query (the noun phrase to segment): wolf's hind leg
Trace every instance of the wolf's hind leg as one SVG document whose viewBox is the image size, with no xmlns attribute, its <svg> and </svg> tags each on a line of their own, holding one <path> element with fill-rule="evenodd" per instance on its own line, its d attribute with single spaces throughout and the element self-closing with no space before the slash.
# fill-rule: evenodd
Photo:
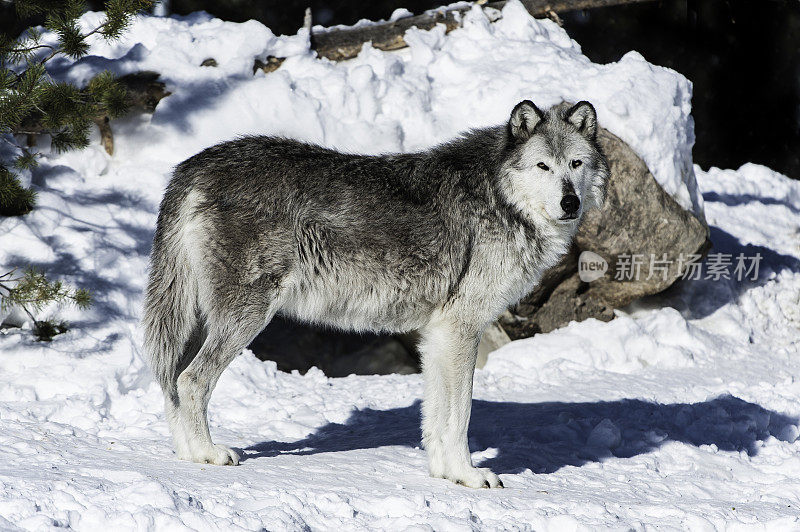
<svg viewBox="0 0 800 532">
<path fill-rule="evenodd" d="M 207 321 L 208 333 L 206 339 L 195 358 L 179 376 L 177 380 L 178 402 L 167 409 L 167 416 L 173 428 L 179 458 L 196 462 L 220 465 L 237 465 L 239 460 L 237 453 L 227 447 L 212 443 L 207 418 L 207 408 L 211 394 L 220 376 L 230 363 L 267 324 L 274 314 L 274 301 L 265 305 L 246 305 L 223 317 L 218 313 Z M 180 436 L 184 437 L 182 443 L 178 441 Z"/>
<path fill-rule="evenodd" d="M 190 456 L 188 445 L 189 440 L 188 436 L 185 432 L 184 424 L 181 420 L 177 390 L 177 383 L 173 382 L 173 392 L 169 393 L 165 393 L 165 411 L 167 420 L 173 440 L 176 451 L 178 456 Z M 206 336 L 202 322 L 198 317 L 198 324 L 193 332 L 175 369 L 175 375 L 180 375 L 197 355 L 205 342 Z"/>
<path fill-rule="evenodd" d="M 428 456 L 430 472 L 433 477 L 446 478 L 456 483 L 475 488 L 488 487 L 502 487 L 502 483 L 494 473 L 487 469 L 473 467 L 468 446 L 467 433 L 470 418 L 474 369 L 477 357 L 478 335 L 469 328 L 445 319 L 440 319 L 430 323 L 423 332 L 420 346 L 425 387 L 422 428 L 423 440 Z"/>
</svg>

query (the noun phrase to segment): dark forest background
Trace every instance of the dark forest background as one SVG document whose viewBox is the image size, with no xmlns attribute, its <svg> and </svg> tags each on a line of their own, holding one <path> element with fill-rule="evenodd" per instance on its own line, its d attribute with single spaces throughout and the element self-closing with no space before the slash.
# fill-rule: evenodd
<svg viewBox="0 0 800 532">
<path fill-rule="evenodd" d="M 736 168 L 747 161 L 764 164 L 796 179 L 800 178 L 800 0 L 662 0 L 651 2 L 563 13 L 561 17 L 565 28 L 592 61 L 602 63 L 614 62 L 631 49 L 638 51 L 650 62 L 677 70 L 694 82 L 693 112 L 696 128 L 695 162 L 704 167 Z M 357 0 L 170 0 L 170 12 L 181 14 L 202 10 L 230 21 L 260 20 L 277 34 L 294 34 L 302 23 L 305 7 L 312 7 L 315 25 L 353 24 L 360 19 L 387 19 L 396 8 L 404 7 L 416 14 L 442 4 L 433 0 L 375 0 L 368 2 Z M 30 20 L 11 28 L 13 3 L 0 0 L 0 31 L 21 31 Z M 98 10 L 103 2 L 87 2 Z"/>
</svg>

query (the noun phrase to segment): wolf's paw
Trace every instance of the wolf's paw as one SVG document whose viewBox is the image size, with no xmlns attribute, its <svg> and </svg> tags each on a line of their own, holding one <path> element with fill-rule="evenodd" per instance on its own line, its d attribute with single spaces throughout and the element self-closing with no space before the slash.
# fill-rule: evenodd
<svg viewBox="0 0 800 532">
<path fill-rule="evenodd" d="M 487 468 L 478 468 L 470 467 L 462 470 L 456 473 L 452 473 L 442 476 L 457 484 L 473 488 L 503 488 L 504 486 L 502 482 L 497 475 Z"/>
<path fill-rule="evenodd" d="M 212 458 L 208 463 L 216 465 L 231 465 L 235 466 L 239 464 L 240 456 L 233 450 L 223 445 L 215 444 L 214 446 L 215 452 Z"/>
<path fill-rule="evenodd" d="M 213 444 L 199 448 L 193 449 L 189 456 L 184 456 L 179 454 L 178 458 L 203 464 L 224 465 L 238 465 L 239 461 L 239 457 L 237 453 L 231 449 L 223 445 L 217 444 Z"/>
</svg>

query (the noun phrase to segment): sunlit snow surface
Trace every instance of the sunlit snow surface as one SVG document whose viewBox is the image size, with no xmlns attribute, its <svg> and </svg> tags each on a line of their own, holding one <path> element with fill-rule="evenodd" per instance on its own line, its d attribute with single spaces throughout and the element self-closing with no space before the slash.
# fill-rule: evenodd
<svg viewBox="0 0 800 532">
<path fill-rule="evenodd" d="M 758 165 L 706 172 L 691 166 L 690 84 L 678 73 L 648 64 L 636 52 L 611 65 L 593 65 L 554 23 L 531 19 L 513 2 L 495 25 L 473 11 L 460 31 L 409 32 L 410 49 L 387 54 L 367 47 L 357 59 L 338 64 L 312 58 L 304 36 L 276 37 L 258 23 L 230 24 L 202 15 L 170 19 L 140 18 L 121 43 L 93 42 L 91 56 L 74 64 L 53 62 L 53 75 L 82 82 L 104 67 L 120 73 L 149 69 L 161 72 L 172 95 L 160 103 L 155 114 L 113 122 L 117 154 L 109 159 L 96 142 L 81 152 L 47 156 L 31 179 L 39 192 L 39 208 L 26 217 L 0 220 L 0 266 L 33 264 L 75 285 L 91 288 L 97 300 L 92 311 L 61 310 L 74 327 L 48 345 L 35 342 L 28 331 L 11 329 L 0 335 L 0 529 L 285 529 L 515 529 L 558 530 L 606 528 L 622 529 L 800 528 L 800 421 L 800 184 Z M 470 441 L 474 461 L 501 473 L 506 490 L 472 490 L 428 477 L 417 425 L 422 388 L 420 376 L 356 376 L 331 380 L 315 369 L 304 375 L 282 373 L 246 352 L 225 372 L 211 401 L 210 418 L 214 439 L 241 449 L 245 459 L 238 468 L 205 466 L 177 461 L 172 453 L 158 391 L 143 361 L 138 317 L 157 208 L 172 165 L 207 146 L 243 133 L 281 134 L 360 153 L 422 149 L 468 128 L 503 122 L 514 103 L 527 97 L 543 107 L 564 99 L 593 101 L 602 125 L 623 138 L 643 156 L 661 184 L 686 207 L 705 210 L 716 252 L 763 256 L 758 281 L 691 281 L 633 305 L 608 324 L 591 320 L 503 347 L 477 372 Z M 289 56 L 278 72 L 251 75 L 254 56 Z M 87 14 L 82 22 L 93 28 L 100 15 Z M 216 68 L 198 66 L 209 56 L 219 62 Z"/>
</svg>

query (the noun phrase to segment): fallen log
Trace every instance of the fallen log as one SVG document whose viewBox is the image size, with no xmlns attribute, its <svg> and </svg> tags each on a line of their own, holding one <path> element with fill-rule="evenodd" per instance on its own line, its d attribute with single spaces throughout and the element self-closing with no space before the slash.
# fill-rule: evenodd
<svg viewBox="0 0 800 532">
<path fill-rule="evenodd" d="M 117 81 L 126 89 L 126 102 L 128 106 L 128 112 L 143 112 L 152 113 L 159 101 L 170 94 L 166 89 L 165 84 L 159 80 L 160 74 L 152 71 L 142 71 L 121 76 Z M 28 135 L 28 144 L 31 145 L 33 136 L 52 133 L 42 122 L 41 117 L 34 115 L 22 122 L 19 127 L 12 131 L 13 134 L 19 134 Z M 109 122 L 109 117 L 103 112 L 91 118 L 100 129 L 101 142 L 109 155 L 113 154 L 114 144 L 112 131 Z"/>
<path fill-rule="evenodd" d="M 121 76 L 118 80 L 125 88 L 127 92 L 127 100 L 130 111 L 135 111 L 153 113 L 160 100 L 171 94 L 165 87 L 165 83 L 159 80 L 160 74 L 152 71 L 142 71 Z"/>
<path fill-rule="evenodd" d="M 318 56 L 337 61 L 349 59 L 358 55 L 364 43 L 371 42 L 372 46 L 383 51 L 397 50 L 407 46 L 403 36 L 407 30 L 414 27 L 424 30 L 431 30 L 438 24 L 444 24 L 446 33 L 460 27 L 462 16 L 471 7 L 463 7 L 449 10 L 442 9 L 429 11 L 421 15 L 404 18 L 390 22 L 353 28 L 311 33 L 311 48 L 317 52 Z M 632 3 L 650 2 L 655 0 L 521 0 L 524 7 L 532 16 L 543 16 L 570 11 Z M 501 9 L 507 4 L 506 0 L 478 4 L 488 8 Z"/>
</svg>

